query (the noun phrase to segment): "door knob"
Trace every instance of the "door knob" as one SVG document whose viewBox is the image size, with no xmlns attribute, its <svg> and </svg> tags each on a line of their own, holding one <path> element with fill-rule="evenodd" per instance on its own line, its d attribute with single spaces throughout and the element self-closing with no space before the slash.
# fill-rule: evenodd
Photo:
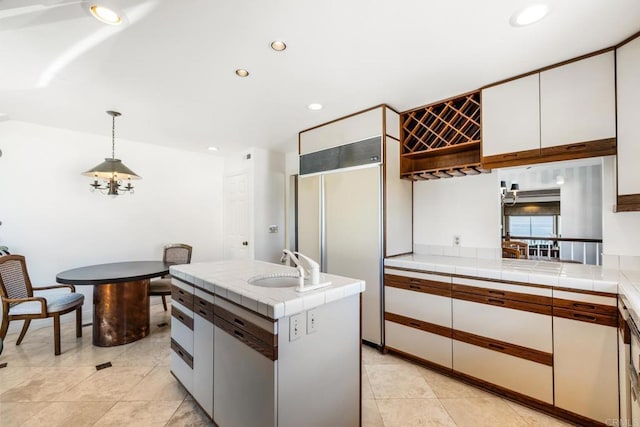
<svg viewBox="0 0 640 427">
<path fill-rule="evenodd" d="M 243 241 L 242 244 L 244 246 L 248 246 L 248 241 Z"/>
</svg>

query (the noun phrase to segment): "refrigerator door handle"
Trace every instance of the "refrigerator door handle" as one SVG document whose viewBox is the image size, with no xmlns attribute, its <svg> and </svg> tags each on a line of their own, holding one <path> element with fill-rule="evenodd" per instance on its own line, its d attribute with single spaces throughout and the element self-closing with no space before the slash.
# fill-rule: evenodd
<svg viewBox="0 0 640 427">
<path fill-rule="evenodd" d="M 325 194 L 326 196 L 325 187 L 325 176 L 323 173 L 319 178 L 319 195 L 320 199 L 319 203 L 320 211 L 319 217 L 320 235 L 320 266 L 321 272 L 327 273 L 327 249 L 326 228 L 326 224 L 325 205 L 326 201 Z"/>
</svg>

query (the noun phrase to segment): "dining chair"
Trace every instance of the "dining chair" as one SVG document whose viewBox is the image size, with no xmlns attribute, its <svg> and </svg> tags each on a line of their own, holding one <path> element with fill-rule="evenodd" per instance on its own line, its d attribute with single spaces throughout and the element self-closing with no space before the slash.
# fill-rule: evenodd
<svg viewBox="0 0 640 427">
<path fill-rule="evenodd" d="M 175 265 L 180 264 L 189 264 L 191 259 L 192 247 L 186 244 L 167 244 L 164 248 L 163 262 Z M 171 295 L 171 277 L 167 275 L 160 279 L 152 280 L 150 283 L 150 296 L 161 296 L 164 310 L 167 311 L 166 297 Z"/>
<path fill-rule="evenodd" d="M 16 345 L 20 345 L 29 327 L 31 320 L 52 317 L 54 325 L 54 355 L 60 355 L 60 316 L 76 310 L 76 337 L 82 337 L 82 307 L 84 300 L 84 294 L 76 293 L 74 285 L 56 285 L 41 287 L 33 287 L 29 278 L 26 266 L 25 257 L 20 255 L 6 255 L 0 257 L 0 298 L 2 302 L 2 322 L 0 328 L 0 339 L 4 340 L 6 336 L 10 322 L 14 320 L 24 320 Z M 69 288 L 70 292 L 53 292 L 49 290 Z"/>
</svg>

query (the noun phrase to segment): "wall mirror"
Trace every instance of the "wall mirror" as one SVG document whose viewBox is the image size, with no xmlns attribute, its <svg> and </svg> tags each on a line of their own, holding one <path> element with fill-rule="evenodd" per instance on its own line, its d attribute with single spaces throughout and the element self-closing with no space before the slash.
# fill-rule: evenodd
<svg viewBox="0 0 640 427">
<path fill-rule="evenodd" d="M 501 184 L 500 195 L 502 224 L 501 231 L 503 258 L 519 258 L 601 265 L 602 239 L 602 193 L 603 171 L 602 158 L 590 158 L 570 161 L 499 169 L 498 173 Z"/>
</svg>

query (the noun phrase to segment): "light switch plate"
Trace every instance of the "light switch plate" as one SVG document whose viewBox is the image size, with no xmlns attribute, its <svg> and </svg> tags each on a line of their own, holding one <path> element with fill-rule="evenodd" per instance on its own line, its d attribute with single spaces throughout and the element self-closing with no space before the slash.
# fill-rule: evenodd
<svg viewBox="0 0 640 427">
<path fill-rule="evenodd" d="M 293 341 L 299 339 L 304 333 L 304 327 L 305 329 L 304 320 L 305 318 L 304 313 L 299 313 L 290 317 L 289 332 L 289 341 Z"/>
<path fill-rule="evenodd" d="M 315 310 L 311 310 L 307 311 L 307 325 L 306 323 L 307 330 L 307 334 L 315 333 L 318 329 L 318 320 L 316 310 L 314 309 Z"/>
</svg>

